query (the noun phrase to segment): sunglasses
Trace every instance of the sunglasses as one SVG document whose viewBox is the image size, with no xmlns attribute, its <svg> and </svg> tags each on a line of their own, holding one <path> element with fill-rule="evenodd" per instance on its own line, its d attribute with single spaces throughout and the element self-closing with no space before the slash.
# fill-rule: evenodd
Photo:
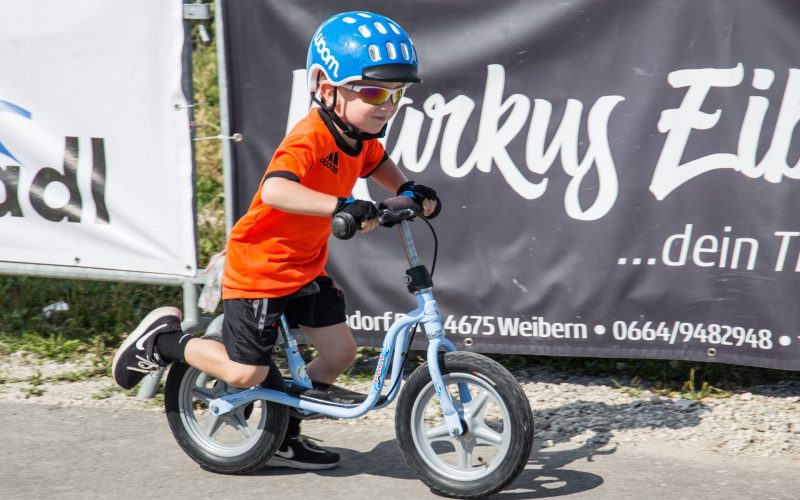
<svg viewBox="0 0 800 500">
<path fill-rule="evenodd" d="M 376 106 L 381 105 L 388 101 L 397 106 L 410 84 L 405 85 L 401 87 L 393 89 L 389 89 L 382 87 L 348 84 L 342 86 L 357 93 L 359 98 L 364 102 Z"/>
</svg>

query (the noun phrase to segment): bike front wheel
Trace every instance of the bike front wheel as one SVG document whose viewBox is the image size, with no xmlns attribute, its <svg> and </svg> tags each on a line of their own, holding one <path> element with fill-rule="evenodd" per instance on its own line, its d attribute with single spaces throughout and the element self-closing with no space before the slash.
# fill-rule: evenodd
<svg viewBox="0 0 800 500">
<path fill-rule="evenodd" d="M 174 436 L 182 450 L 205 469 L 222 474 L 244 474 L 262 466 L 271 458 L 282 442 L 288 423 L 288 408 L 276 403 L 260 400 L 238 408 L 225 415 L 215 417 L 208 409 L 209 402 L 215 398 L 242 391 L 201 371 L 182 363 L 173 363 L 169 371 L 165 389 L 165 399 L 168 423 Z M 282 379 L 273 363 L 262 386 L 282 390 Z"/>
<path fill-rule="evenodd" d="M 395 427 L 398 441 L 407 464 L 434 493 L 459 498 L 481 498 L 498 492 L 515 480 L 527 463 L 533 440 L 533 418 L 528 400 L 516 379 L 500 364 L 482 355 L 465 351 L 439 354 L 439 365 L 448 391 L 455 402 L 463 406 L 466 431 L 463 436 L 451 437 L 426 363 L 416 369 L 409 378 L 397 404 Z"/>
</svg>

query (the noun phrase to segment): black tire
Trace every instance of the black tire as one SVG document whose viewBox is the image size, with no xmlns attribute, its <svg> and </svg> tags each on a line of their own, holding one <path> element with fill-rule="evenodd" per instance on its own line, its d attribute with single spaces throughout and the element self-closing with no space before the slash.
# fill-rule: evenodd
<svg viewBox="0 0 800 500">
<path fill-rule="evenodd" d="M 220 418 L 219 425 L 212 427 L 213 417 L 208 410 L 207 402 L 222 395 L 241 391 L 194 368 L 182 363 L 173 363 L 169 371 L 165 391 L 165 399 L 168 422 L 175 439 L 183 450 L 203 468 L 213 472 L 225 474 L 245 474 L 261 467 L 271 458 L 282 442 L 287 428 L 289 411 L 288 407 L 263 400 L 241 407 Z M 260 386 L 281 390 L 283 383 L 279 371 L 273 364 L 266 379 Z"/>
<path fill-rule="evenodd" d="M 434 493 L 457 498 L 480 498 L 497 493 L 515 480 L 527 464 L 533 441 L 533 418 L 528 400 L 516 379 L 500 364 L 482 355 L 466 352 L 439 354 L 439 363 L 448 391 L 459 402 L 458 383 L 467 383 L 472 400 L 464 405 L 467 433 L 455 439 L 448 434 L 426 362 L 410 375 L 398 401 L 395 426 L 397 438 L 407 464 Z M 494 442 L 495 453 L 487 460 L 490 448 Z"/>
</svg>

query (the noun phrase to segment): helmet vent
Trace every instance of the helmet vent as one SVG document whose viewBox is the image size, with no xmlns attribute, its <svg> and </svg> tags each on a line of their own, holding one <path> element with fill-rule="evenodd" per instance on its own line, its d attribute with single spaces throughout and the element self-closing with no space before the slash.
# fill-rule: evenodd
<svg viewBox="0 0 800 500">
<path fill-rule="evenodd" d="M 384 25 L 378 22 L 373 22 L 373 25 L 378 32 L 383 35 L 387 34 L 387 31 Z"/>
<path fill-rule="evenodd" d="M 368 13 L 364 12 L 358 12 L 357 15 L 364 18 L 371 18 L 371 17 Z"/>
<path fill-rule="evenodd" d="M 347 17 L 342 18 L 342 21 L 348 24 L 354 24 L 356 21 L 357 20 L 352 17 L 347 16 Z"/>
<path fill-rule="evenodd" d="M 393 60 L 397 58 L 397 53 L 395 47 L 391 42 L 387 42 L 386 44 L 386 48 L 387 52 L 389 58 Z"/>
<path fill-rule="evenodd" d="M 388 23 L 388 24 L 391 29 L 396 35 L 400 35 L 401 34 L 399 29 L 396 25 L 392 23 Z"/>
<path fill-rule="evenodd" d="M 402 55 L 405 60 L 409 60 L 409 53 L 408 48 L 406 44 L 401 42 L 400 45 Z"/>
<path fill-rule="evenodd" d="M 364 25 L 360 25 L 358 28 L 359 33 L 366 38 L 370 38 L 371 34 L 370 30 Z"/>
<path fill-rule="evenodd" d="M 376 62 L 380 60 L 381 60 L 380 50 L 379 49 L 377 45 L 371 44 L 368 49 L 371 61 Z"/>
</svg>

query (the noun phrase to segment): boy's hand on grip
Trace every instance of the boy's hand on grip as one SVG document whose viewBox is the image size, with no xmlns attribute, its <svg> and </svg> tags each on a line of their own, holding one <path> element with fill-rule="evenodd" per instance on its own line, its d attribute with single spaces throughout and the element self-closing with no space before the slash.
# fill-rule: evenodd
<svg viewBox="0 0 800 500">
<path fill-rule="evenodd" d="M 419 206 L 423 208 L 424 216 L 430 219 L 434 218 L 441 212 L 441 202 L 435 190 L 429 187 L 415 184 L 414 181 L 408 181 L 400 186 L 397 192 L 398 195 L 408 196 L 412 198 Z"/>
<path fill-rule="evenodd" d="M 378 209 L 373 202 L 350 198 L 344 198 L 340 197 L 333 215 L 340 213 L 347 213 L 352 215 L 358 225 L 359 229 L 364 229 L 364 223 L 376 219 L 379 215 Z"/>
</svg>

